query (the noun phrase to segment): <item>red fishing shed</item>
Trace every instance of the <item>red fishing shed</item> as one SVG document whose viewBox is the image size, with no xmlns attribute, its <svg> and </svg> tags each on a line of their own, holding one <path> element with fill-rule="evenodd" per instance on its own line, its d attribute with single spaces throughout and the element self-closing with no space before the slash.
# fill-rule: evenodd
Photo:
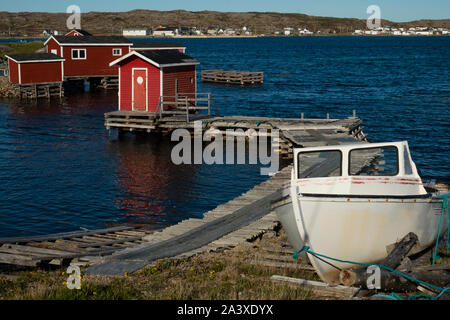
<svg viewBox="0 0 450 320">
<path fill-rule="evenodd" d="M 126 38 L 117 36 L 51 36 L 45 43 L 48 53 L 53 53 L 65 58 L 64 67 L 64 74 L 65 78 L 90 77 L 118 76 L 118 67 L 110 67 L 110 62 L 129 53 L 130 48 L 133 44 Z"/>
<path fill-rule="evenodd" d="M 63 64 L 65 60 L 60 56 L 50 53 L 34 53 L 32 54 L 21 54 L 7 55 L 9 68 L 9 82 L 17 84 L 27 84 L 50 83 L 62 82 L 64 79 L 64 68 Z"/>
<path fill-rule="evenodd" d="M 176 50 L 149 50 L 147 51 L 132 51 L 128 54 L 112 62 L 110 65 L 119 67 L 119 110 L 156 112 L 158 105 L 160 96 L 166 96 L 175 97 L 178 93 L 195 95 L 196 91 L 196 66 L 200 62 L 187 55 Z"/>
</svg>

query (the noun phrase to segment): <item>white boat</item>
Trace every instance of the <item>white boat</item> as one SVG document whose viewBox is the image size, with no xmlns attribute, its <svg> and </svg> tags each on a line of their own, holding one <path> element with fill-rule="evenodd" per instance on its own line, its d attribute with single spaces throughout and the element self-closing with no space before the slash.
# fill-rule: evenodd
<svg viewBox="0 0 450 320">
<path fill-rule="evenodd" d="M 407 141 L 391 143 L 370 143 L 294 149 L 294 162 L 290 185 L 284 188 L 284 198 L 273 205 L 293 247 L 298 251 L 308 245 L 310 251 L 340 260 L 364 263 L 380 263 L 388 254 L 390 248 L 411 231 L 418 236 L 418 243 L 411 254 L 419 252 L 430 246 L 436 241 L 443 203 L 442 199 L 426 190 L 415 165 L 411 158 Z M 354 268 L 355 265 L 318 257 L 308 253 L 308 258 L 322 280 L 330 284 L 339 284 L 339 269 Z M 448 210 L 445 211 L 441 227 L 441 236 L 447 228 L 447 220 Z"/>
</svg>

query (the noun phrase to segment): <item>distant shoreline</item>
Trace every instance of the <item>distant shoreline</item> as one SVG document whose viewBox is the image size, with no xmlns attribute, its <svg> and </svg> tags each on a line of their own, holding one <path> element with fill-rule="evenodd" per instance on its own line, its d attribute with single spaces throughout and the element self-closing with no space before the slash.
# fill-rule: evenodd
<svg viewBox="0 0 450 320">
<path fill-rule="evenodd" d="M 247 38 L 299 38 L 322 37 L 359 37 L 363 38 L 370 37 L 386 37 L 409 38 L 427 38 L 446 37 L 450 37 L 450 35 L 411 35 L 407 36 L 399 35 L 382 34 L 378 35 L 361 35 L 349 33 L 347 34 L 342 33 L 338 34 L 319 34 L 303 36 L 291 35 L 287 36 L 283 35 L 262 35 L 228 36 L 190 36 L 186 35 L 182 36 L 164 37 L 141 36 L 133 37 L 125 37 L 128 39 L 137 39 L 160 40 L 183 39 L 224 39 Z M 0 42 L 6 43 L 9 40 L 15 41 L 26 40 L 40 41 L 45 42 L 48 38 L 41 38 L 33 36 L 27 37 L 4 37 L 0 36 Z"/>
</svg>

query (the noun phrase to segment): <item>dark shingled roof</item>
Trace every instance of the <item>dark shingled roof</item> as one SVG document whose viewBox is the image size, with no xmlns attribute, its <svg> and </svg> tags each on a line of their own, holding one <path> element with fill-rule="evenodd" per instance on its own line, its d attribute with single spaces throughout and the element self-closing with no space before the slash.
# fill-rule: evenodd
<svg viewBox="0 0 450 320">
<path fill-rule="evenodd" d="M 184 63 L 197 64 L 200 62 L 199 61 L 185 54 L 175 50 L 154 50 L 150 51 L 135 51 L 160 65 L 173 64 L 180 64 Z"/>
<path fill-rule="evenodd" d="M 185 48 L 186 46 L 180 43 L 170 42 L 147 42 L 133 41 L 133 47 L 138 48 Z"/>
<path fill-rule="evenodd" d="M 19 54 L 7 55 L 7 57 L 9 57 L 14 60 L 20 62 L 30 61 L 49 60 L 63 60 L 65 59 L 55 54 L 49 53 L 33 53 L 31 54 Z"/>
<path fill-rule="evenodd" d="M 129 40 L 124 37 L 120 36 L 84 36 L 80 37 L 72 36 L 53 36 L 57 41 L 62 44 L 133 44 Z"/>
<path fill-rule="evenodd" d="M 69 33 L 73 31 L 76 31 L 81 34 L 85 36 L 91 36 L 93 35 L 88 32 L 82 29 L 74 29 L 68 32 Z"/>
</svg>

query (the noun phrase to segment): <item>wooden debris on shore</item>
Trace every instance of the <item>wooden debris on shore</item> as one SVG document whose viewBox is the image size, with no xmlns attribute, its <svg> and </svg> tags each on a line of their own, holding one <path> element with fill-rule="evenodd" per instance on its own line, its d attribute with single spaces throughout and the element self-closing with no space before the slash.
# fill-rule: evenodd
<svg viewBox="0 0 450 320">
<path fill-rule="evenodd" d="M 139 228 L 120 226 L 106 229 L 69 232 L 39 236 L 6 238 L 0 239 L 0 264 L 33 267 L 48 265 L 56 265 L 60 266 L 75 259 L 82 260 L 108 255 L 123 248 L 144 243 L 143 238 L 153 232 Z"/>
<path fill-rule="evenodd" d="M 273 275 L 270 279 L 275 282 L 282 282 L 297 286 L 317 292 L 324 293 L 328 293 L 335 294 L 348 297 L 350 297 L 357 293 L 358 288 L 351 287 L 339 285 L 337 286 L 331 286 L 323 282 L 294 278 L 277 275 Z"/>
<path fill-rule="evenodd" d="M 435 286 L 446 288 L 450 282 L 450 274 L 441 271 L 450 269 L 449 265 L 417 266 L 411 266 L 411 262 L 407 256 L 416 244 L 419 238 L 413 233 L 409 233 L 398 243 L 385 260 L 383 260 L 380 264 L 393 270 L 397 270 L 404 265 L 405 259 L 408 263 L 409 267 L 405 268 L 401 272 L 409 277 Z M 377 291 L 403 293 L 410 293 L 415 292 L 425 287 L 418 282 L 413 281 L 398 273 L 384 269 L 380 269 L 380 284 L 381 288 Z M 353 268 L 355 269 L 342 270 L 340 274 L 340 280 L 343 285 L 348 286 L 357 287 L 363 289 L 356 295 L 363 296 L 369 296 L 376 292 L 372 289 L 368 288 L 367 279 L 372 274 L 368 274 L 366 268 Z M 414 272 L 407 272 L 412 270 Z"/>
<path fill-rule="evenodd" d="M 263 84 L 264 80 L 264 72 L 250 72 L 246 71 L 242 72 L 235 71 L 213 70 L 203 70 L 201 74 L 203 82 L 208 82 L 228 84 L 247 85 Z"/>
</svg>

